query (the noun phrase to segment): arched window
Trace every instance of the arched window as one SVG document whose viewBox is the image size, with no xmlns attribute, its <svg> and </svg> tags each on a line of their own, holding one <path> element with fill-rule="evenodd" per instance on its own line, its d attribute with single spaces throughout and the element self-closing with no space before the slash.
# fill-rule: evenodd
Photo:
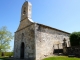
<svg viewBox="0 0 80 60">
<path fill-rule="evenodd" d="M 22 41 L 24 37 L 24 33 L 22 33 Z"/>
<path fill-rule="evenodd" d="M 68 41 L 68 47 L 70 47 L 70 41 Z"/>
<path fill-rule="evenodd" d="M 23 11 L 23 15 L 27 14 L 26 13 L 26 8 L 24 7 Z"/>
</svg>

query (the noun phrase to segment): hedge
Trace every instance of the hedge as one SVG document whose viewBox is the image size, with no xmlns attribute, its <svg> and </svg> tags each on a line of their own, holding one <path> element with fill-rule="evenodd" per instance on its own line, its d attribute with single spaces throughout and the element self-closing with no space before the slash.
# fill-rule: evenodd
<svg viewBox="0 0 80 60">
<path fill-rule="evenodd" d="M 70 40 L 71 46 L 80 46 L 80 32 L 73 32 L 70 36 Z"/>
</svg>

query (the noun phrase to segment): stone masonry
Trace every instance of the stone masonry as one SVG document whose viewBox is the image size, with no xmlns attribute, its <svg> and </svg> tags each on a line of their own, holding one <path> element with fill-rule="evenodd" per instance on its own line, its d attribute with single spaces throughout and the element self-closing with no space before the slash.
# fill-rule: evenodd
<svg viewBox="0 0 80 60">
<path fill-rule="evenodd" d="M 36 56 L 37 60 L 39 60 L 43 58 L 45 58 L 45 56 L 51 56 L 55 54 L 53 54 L 54 50 L 54 49 L 58 49 L 57 43 L 58 45 L 59 43 L 59 49 L 63 49 L 63 45 L 62 45 L 64 38 L 66 39 L 67 47 L 71 46 L 70 45 L 69 41 L 70 43 L 69 38 L 69 33 L 63 32 L 59 30 L 57 30 L 53 28 L 40 24 L 36 24 L 35 29 L 36 27 L 36 32 L 35 30 L 36 36 L 35 34 L 36 38 L 35 36 L 36 44 Z"/>
<path fill-rule="evenodd" d="M 71 46 L 70 45 L 69 37 L 70 33 L 64 31 L 54 28 L 41 24 L 33 22 L 31 18 L 31 10 L 32 6 L 30 2 L 27 1 L 25 2 L 24 3 L 21 10 L 21 17 L 20 24 L 16 32 L 15 31 L 14 46 L 14 58 L 33 58 L 33 60 L 41 60 L 47 56 L 53 56 L 54 54 L 53 55 L 54 49 L 58 49 L 57 43 L 58 45 L 59 43 L 59 49 L 63 49 L 63 44 L 62 46 L 64 38 L 66 39 L 67 47 Z"/>
</svg>

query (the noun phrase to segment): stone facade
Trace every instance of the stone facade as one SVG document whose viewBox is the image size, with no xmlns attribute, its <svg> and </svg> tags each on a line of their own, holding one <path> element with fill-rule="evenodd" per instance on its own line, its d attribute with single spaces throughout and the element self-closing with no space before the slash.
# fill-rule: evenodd
<svg viewBox="0 0 80 60">
<path fill-rule="evenodd" d="M 31 11 L 29 11 L 31 7 L 31 4 L 29 2 L 25 2 L 22 7 L 21 18 L 20 24 L 16 32 L 15 33 L 14 46 L 14 57 L 17 58 L 21 58 L 21 54 L 23 55 L 22 57 L 26 58 L 30 58 L 28 57 L 33 58 L 35 57 L 35 25 L 36 24 L 32 23 L 31 16 L 30 15 Z M 21 50 L 24 50 L 24 55 L 23 53 Z M 22 48 L 21 47 L 21 46 L 24 47 L 24 49 Z M 23 42 L 23 46 L 22 45 Z M 29 6 L 30 6 L 30 7 L 29 8 Z M 24 12 L 25 12 L 25 13 L 24 14 Z"/>
<path fill-rule="evenodd" d="M 68 33 L 54 28 L 40 24 L 36 23 L 33 22 L 31 18 L 31 5 L 32 7 L 31 3 L 27 2 L 25 2 L 22 7 L 21 15 L 21 19 L 20 24 L 16 32 L 15 32 L 14 47 L 14 58 L 22 58 L 20 57 L 27 58 L 34 58 L 34 60 L 40 60 L 44 58 L 46 57 L 44 56 L 51 56 L 55 54 L 53 54 L 54 50 L 54 49 L 58 49 L 57 43 L 59 45 L 59 49 L 63 49 L 63 45 L 62 45 L 64 38 L 66 39 L 67 47 L 71 46 L 70 45 L 69 36 L 71 34 Z"/>
<path fill-rule="evenodd" d="M 29 26 L 28 26 L 25 28 L 15 33 L 15 38 L 14 45 L 14 49 L 15 53 L 14 51 L 14 57 L 19 58 L 20 58 L 20 52 L 21 48 L 21 44 L 23 41 L 25 45 L 24 48 L 25 48 L 24 51 L 26 54 L 24 54 L 24 58 L 33 57 L 34 57 L 35 51 L 34 47 L 35 49 L 35 45 L 34 45 L 35 43 L 34 38 L 35 38 L 34 33 L 34 24 L 33 24 Z M 23 35 L 24 33 L 24 37 Z"/>
</svg>

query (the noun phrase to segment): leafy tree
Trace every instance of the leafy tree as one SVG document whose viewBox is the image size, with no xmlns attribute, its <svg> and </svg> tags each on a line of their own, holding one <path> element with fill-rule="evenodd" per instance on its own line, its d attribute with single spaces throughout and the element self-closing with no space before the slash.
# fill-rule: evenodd
<svg viewBox="0 0 80 60">
<path fill-rule="evenodd" d="M 10 43 L 9 45 L 10 42 L 13 38 L 12 33 L 10 31 L 9 32 L 5 26 L 1 28 L 0 29 L 0 52 L 4 52 L 9 50 L 10 48 Z"/>
<path fill-rule="evenodd" d="M 71 47 L 72 46 L 79 46 L 80 44 L 80 32 L 73 32 L 70 36 Z"/>
</svg>

